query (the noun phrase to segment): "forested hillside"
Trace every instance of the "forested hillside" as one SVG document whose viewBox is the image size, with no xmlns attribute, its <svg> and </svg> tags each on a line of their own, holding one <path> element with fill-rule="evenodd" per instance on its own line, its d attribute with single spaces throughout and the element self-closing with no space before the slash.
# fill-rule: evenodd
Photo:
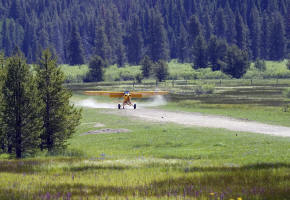
<svg viewBox="0 0 290 200">
<path fill-rule="evenodd" d="M 181 62 L 192 62 L 194 52 L 212 51 L 209 59 L 220 56 L 214 54 L 218 52 L 222 52 L 223 46 L 235 44 L 242 50 L 246 50 L 253 61 L 257 58 L 263 59 L 278 60 L 286 58 L 289 51 L 290 23 L 290 6 L 289 0 L 11 0 L 0 0 L 0 48 L 5 52 L 6 56 L 11 56 L 16 45 L 23 51 L 29 63 L 36 61 L 42 49 L 47 48 L 54 49 L 58 57 L 60 63 L 80 64 L 89 60 L 92 55 L 98 55 L 105 59 L 111 64 L 117 63 L 120 67 L 125 63 L 138 64 L 145 55 L 151 56 L 152 61 L 173 59 L 177 58 Z M 200 63 L 204 62 L 201 57 Z"/>
</svg>

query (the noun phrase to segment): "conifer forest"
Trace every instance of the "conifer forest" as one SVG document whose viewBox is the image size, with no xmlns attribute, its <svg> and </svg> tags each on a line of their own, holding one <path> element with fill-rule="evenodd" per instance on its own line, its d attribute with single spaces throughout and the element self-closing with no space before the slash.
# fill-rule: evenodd
<svg viewBox="0 0 290 200">
<path fill-rule="evenodd" d="M 122 66 L 126 63 L 133 64 L 139 64 L 142 58 L 147 55 L 154 61 L 176 59 L 180 62 L 193 62 L 203 69 L 210 62 L 218 69 L 223 62 L 224 48 L 235 45 L 241 50 L 246 51 L 251 60 L 261 59 L 274 60 L 281 60 L 286 58 L 289 53 L 290 25 L 290 5 L 289 0 L 145 0 L 12 0 L 0 0 L 0 49 L 8 56 L 12 55 L 15 47 L 21 48 L 29 64 L 37 61 L 43 49 L 50 48 L 57 55 L 59 63 L 65 63 L 73 65 L 87 63 L 93 55 L 98 55 L 111 64 Z M 193 56 L 198 53 L 208 56 Z"/>
</svg>

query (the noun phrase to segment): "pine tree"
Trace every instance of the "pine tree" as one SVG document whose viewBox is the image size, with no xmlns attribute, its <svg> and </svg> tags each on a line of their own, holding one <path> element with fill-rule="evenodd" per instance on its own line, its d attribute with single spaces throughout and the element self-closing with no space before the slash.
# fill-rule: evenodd
<svg viewBox="0 0 290 200">
<path fill-rule="evenodd" d="M 188 56 L 187 43 L 188 34 L 187 33 L 183 25 L 181 25 L 180 32 L 178 40 L 179 41 L 178 44 L 178 55 L 179 61 L 183 63 L 184 62 L 185 62 Z"/>
<path fill-rule="evenodd" d="M 197 37 L 201 34 L 202 34 L 202 28 L 199 20 L 197 16 L 193 15 L 194 16 L 191 16 L 188 22 L 188 42 L 190 54 L 193 54 L 194 48 L 194 44 Z"/>
<path fill-rule="evenodd" d="M 166 60 L 169 58 L 169 53 L 168 40 L 164 26 L 164 22 L 160 12 L 159 11 L 154 9 L 151 13 L 151 18 L 149 38 L 150 43 L 149 48 L 149 54 L 152 60 L 155 62 L 161 59 Z"/>
<path fill-rule="evenodd" d="M 282 60 L 285 56 L 286 42 L 285 33 L 285 29 L 281 15 L 278 13 L 276 13 L 273 20 L 272 25 L 271 23 L 269 42 L 269 51 L 270 59 L 275 60 Z"/>
<path fill-rule="evenodd" d="M 99 56 L 94 56 L 90 62 L 89 65 L 89 72 L 85 80 L 87 82 L 96 82 L 103 81 L 103 77 L 104 71 L 103 71 L 106 66 L 106 64 L 103 59 Z"/>
<path fill-rule="evenodd" d="M 139 20 L 137 16 L 134 16 L 131 22 L 129 30 L 128 40 L 127 45 L 128 43 L 128 60 L 130 64 L 134 64 L 135 65 L 140 63 L 143 53 L 143 41 L 140 24 Z"/>
<path fill-rule="evenodd" d="M 204 37 L 201 35 L 199 35 L 196 39 L 194 47 L 194 67 L 195 69 L 202 68 L 206 68 L 208 63 L 207 48 L 207 46 Z"/>
<path fill-rule="evenodd" d="M 223 9 L 221 8 L 219 8 L 217 12 L 215 26 L 215 31 L 216 35 L 220 38 L 223 38 L 225 35 L 226 31 L 227 27 L 226 29 L 226 23 Z"/>
<path fill-rule="evenodd" d="M 250 63 L 248 59 L 248 55 L 246 51 L 244 50 L 240 50 L 235 44 L 228 49 L 226 60 L 226 64 L 222 69 L 223 72 L 233 77 L 234 78 L 240 78 L 246 73 L 250 66 Z"/>
<path fill-rule="evenodd" d="M 214 71 L 221 70 L 221 68 L 225 65 L 225 61 L 227 52 L 227 45 L 225 41 L 223 40 L 218 40 L 217 37 L 213 36 L 212 36 L 209 42 L 208 49 L 208 59 L 211 65 L 212 70 Z"/>
<path fill-rule="evenodd" d="M 268 46 L 269 38 L 269 32 L 268 17 L 265 15 L 263 15 L 263 17 L 261 27 L 261 34 L 260 39 L 261 37 L 260 48 L 260 52 L 261 58 L 265 60 L 266 59 L 268 59 L 268 48 L 269 44 Z"/>
<path fill-rule="evenodd" d="M 25 62 L 22 56 L 20 53 L 8 59 L 7 66 L 7 74 L 3 88 L 3 120 L 7 143 L 7 149 L 8 153 L 14 153 L 17 159 L 33 154 L 37 151 L 40 140 L 39 137 L 42 131 L 42 125 L 43 125 L 40 113 L 41 108 L 43 107 L 39 97 L 39 95 L 33 75 L 28 66 Z"/>
<path fill-rule="evenodd" d="M 70 65 L 79 65 L 84 64 L 83 50 L 82 45 L 82 44 L 79 32 L 78 32 L 75 24 L 72 29 L 72 30 L 69 42 L 67 52 L 68 50 L 68 60 Z"/>
<path fill-rule="evenodd" d="M 110 62 L 110 56 L 111 48 L 108 42 L 108 39 L 105 32 L 104 26 L 101 22 L 97 27 L 96 33 L 95 44 L 95 54 L 101 57 L 104 61 L 109 62 Z"/>
<path fill-rule="evenodd" d="M 161 82 L 165 80 L 167 79 L 165 78 L 167 78 L 169 74 L 168 69 L 168 65 L 166 61 L 162 60 L 161 60 L 154 64 L 154 66 L 155 76 L 159 82 Z"/>
<path fill-rule="evenodd" d="M 2 92 L 4 82 L 5 80 L 6 75 L 5 72 L 5 62 L 4 53 L 2 52 L 0 52 L 0 153 L 5 153 L 6 151 L 6 138 L 4 125 L 3 120 L 3 104 L 4 106 L 3 97 L 3 90 Z"/>
<path fill-rule="evenodd" d="M 149 57 L 149 56 L 146 55 L 142 60 L 141 63 L 142 74 L 144 78 L 149 78 L 149 77 L 151 74 L 153 66 L 153 62 L 152 61 Z"/>
<path fill-rule="evenodd" d="M 240 14 L 237 14 L 236 17 L 236 26 L 235 24 L 236 30 L 236 43 L 239 48 L 245 50 L 246 48 L 246 29 L 245 25 L 243 21 L 243 19 Z"/>
<path fill-rule="evenodd" d="M 260 37 L 261 33 L 260 29 L 259 14 L 257 8 L 254 6 L 251 11 L 250 15 L 250 19 L 249 26 L 251 42 L 250 45 L 252 54 L 252 58 L 255 60 L 260 57 Z"/>
<path fill-rule="evenodd" d="M 42 55 L 39 66 L 37 66 L 37 82 L 38 88 L 40 92 L 40 98 L 44 105 L 41 111 L 42 115 L 43 125 L 44 130 L 40 137 L 41 139 L 41 150 L 46 149 L 50 151 L 61 149 L 63 149 L 66 145 L 67 140 L 70 138 L 75 131 L 76 126 L 79 124 L 80 116 L 80 110 L 76 109 L 72 104 L 71 106 L 69 100 L 72 95 L 63 85 L 65 78 L 63 72 L 57 66 L 57 61 L 51 54 L 49 50 L 45 50 Z"/>
<path fill-rule="evenodd" d="M 19 0 L 13 0 L 10 8 L 9 15 L 9 16 L 15 20 L 17 20 L 21 18 L 21 11 L 20 4 Z"/>
</svg>

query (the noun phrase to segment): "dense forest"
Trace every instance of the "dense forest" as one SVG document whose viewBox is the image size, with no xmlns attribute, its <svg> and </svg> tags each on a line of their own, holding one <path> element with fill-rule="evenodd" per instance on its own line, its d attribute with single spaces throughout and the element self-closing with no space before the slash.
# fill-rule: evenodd
<svg viewBox="0 0 290 200">
<path fill-rule="evenodd" d="M 59 63 L 80 64 L 88 62 L 93 55 L 98 55 L 111 64 L 117 64 L 121 67 L 124 63 L 139 64 L 142 58 L 147 55 L 154 61 L 162 60 L 177 59 L 181 62 L 197 62 L 201 65 L 208 61 L 204 59 L 203 53 L 207 52 L 207 58 L 214 64 L 219 56 L 214 54 L 222 53 L 225 46 L 234 45 L 240 49 L 246 51 L 252 60 L 261 59 L 280 60 L 286 58 L 289 53 L 290 27 L 290 5 L 289 0 L 11 0 L 0 0 L 0 47 L 4 52 L 6 56 L 12 56 L 15 47 L 19 47 L 24 53 L 29 63 L 36 62 L 42 49 L 50 48 L 57 54 Z M 194 59 L 194 55 L 199 54 L 198 59 Z"/>
</svg>

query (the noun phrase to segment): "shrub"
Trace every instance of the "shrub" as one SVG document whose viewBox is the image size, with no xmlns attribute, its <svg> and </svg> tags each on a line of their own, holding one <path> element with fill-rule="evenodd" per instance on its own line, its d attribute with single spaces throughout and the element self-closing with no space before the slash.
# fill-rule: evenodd
<svg viewBox="0 0 290 200">
<path fill-rule="evenodd" d="M 213 94 L 215 89 L 215 86 L 211 84 L 205 84 L 203 85 L 197 85 L 195 89 L 194 90 L 195 94 L 199 95 L 206 94 Z"/>
<path fill-rule="evenodd" d="M 266 69 L 266 65 L 264 60 L 257 60 L 254 65 L 254 67 L 260 71 L 265 71 Z"/>
<path fill-rule="evenodd" d="M 283 93 L 283 94 L 285 97 L 290 99 L 290 88 L 288 88 L 284 90 Z"/>
</svg>

